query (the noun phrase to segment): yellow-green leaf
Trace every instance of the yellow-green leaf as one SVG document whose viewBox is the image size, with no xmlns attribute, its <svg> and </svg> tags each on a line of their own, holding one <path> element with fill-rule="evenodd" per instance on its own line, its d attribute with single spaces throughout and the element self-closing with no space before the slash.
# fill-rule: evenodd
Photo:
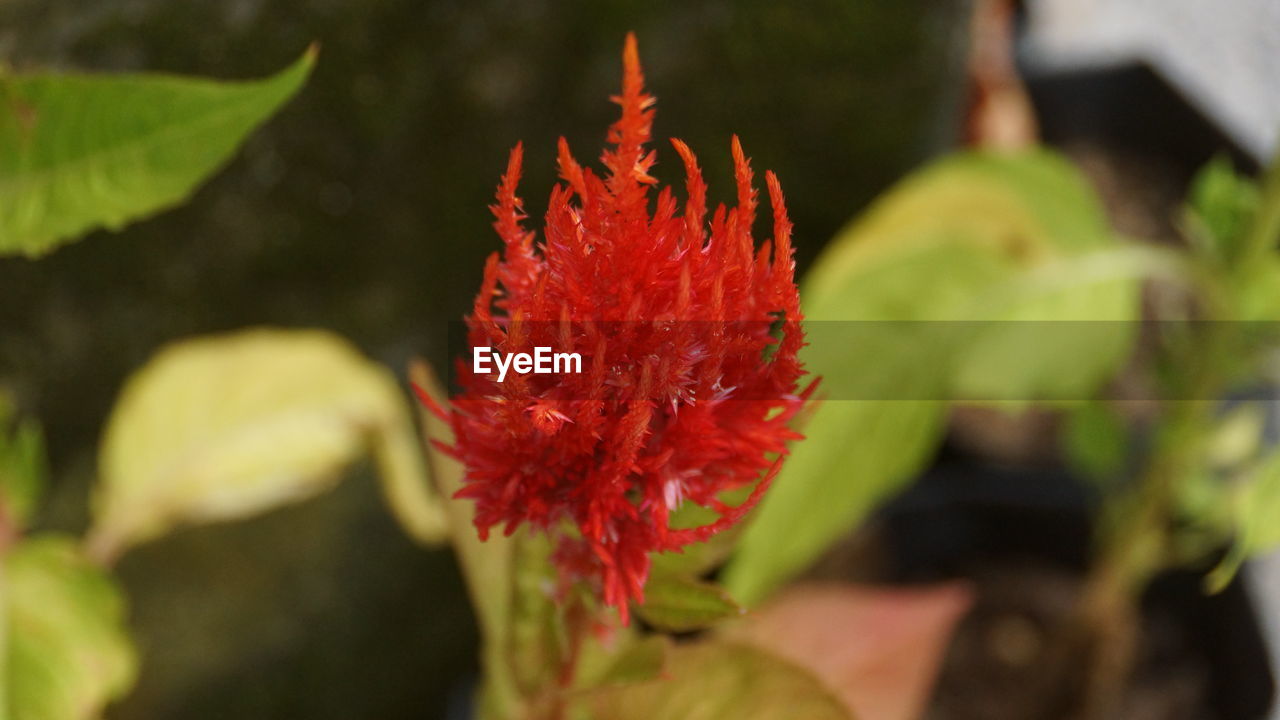
<svg viewBox="0 0 1280 720">
<path fill-rule="evenodd" d="M 678 646 L 670 653 L 667 668 L 660 679 L 592 694 L 589 699 L 595 720 L 651 720 L 658 718 L 689 720 L 789 720 L 796 718 L 807 720 L 852 720 L 851 714 L 835 696 L 806 670 L 753 646 L 717 641 L 705 641 Z"/>
<path fill-rule="evenodd" d="M 124 626 L 125 607 L 123 595 L 111 578 L 85 560 L 70 537 L 37 537 L 17 545 L 5 559 L 3 579 L 7 625 L 4 676 L 6 692 L 0 706 L 7 710 L 4 717 L 14 720 L 88 720 L 99 717 L 103 708 L 131 688 L 137 671 L 136 652 Z"/>
<path fill-rule="evenodd" d="M 644 590 L 644 602 L 636 607 L 637 614 L 647 623 L 661 630 L 672 632 L 686 632 L 705 628 L 721 620 L 740 616 L 743 610 L 724 589 L 712 584 L 692 579 L 666 575 L 654 575 L 649 578 Z"/>
<path fill-rule="evenodd" d="M 258 329 L 180 342 L 166 348 L 128 381 L 111 415 L 102 441 L 90 544 L 95 556 L 110 558 L 127 547 L 162 534 L 178 524 L 243 517 L 322 492 L 336 482 L 346 464 L 372 451 L 393 510 L 415 537 L 425 541 L 442 539 L 445 521 L 440 501 L 432 493 L 404 397 L 394 377 L 339 337 L 323 331 Z"/>
<path fill-rule="evenodd" d="M 0 254 L 40 255 L 99 226 L 116 230 L 131 222 L 183 202 L 201 182 L 224 165 L 247 135 L 280 108 L 303 85 L 315 61 L 314 48 L 289 67 L 272 77 L 249 82 L 226 82 L 153 74 L 104 75 L 45 73 L 26 75 L 0 74 Z"/>
<path fill-rule="evenodd" d="M 590 637 L 584 645 L 583 651 L 593 651 L 580 658 L 575 688 L 586 689 L 614 688 L 653 680 L 659 677 L 666 667 L 672 648 L 672 642 L 668 636 L 655 634 L 642 636 L 620 631 L 616 649 L 612 652 L 606 652 Z"/>
</svg>

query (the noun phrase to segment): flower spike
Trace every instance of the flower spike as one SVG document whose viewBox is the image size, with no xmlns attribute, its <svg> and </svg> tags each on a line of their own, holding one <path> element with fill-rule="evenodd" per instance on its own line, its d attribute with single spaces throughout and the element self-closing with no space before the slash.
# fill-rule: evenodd
<svg viewBox="0 0 1280 720">
<path fill-rule="evenodd" d="M 555 560 L 564 584 L 583 583 L 627 620 L 629 602 L 642 600 L 652 553 L 671 551 L 704 540 L 740 521 L 766 492 L 798 434 L 788 426 L 806 404 L 814 387 L 799 388 L 805 372 L 796 354 L 804 344 L 789 222 L 780 185 L 772 172 L 764 176 L 773 213 L 773 240 L 757 246 L 752 236 L 758 198 L 750 163 L 736 135 L 731 141 L 737 207 L 716 209 L 708 223 L 705 182 L 693 152 L 680 140 L 671 141 L 683 164 L 687 200 L 682 211 L 669 187 L 650 197 L 656 153 L 650 149 L 654 98 L 646 92 L 635 37 L 626 36 L 619 118 L 609 129 L 601 176 L 578 163 L 562 137 L 556 158 L 562 183 L 552 190 L 539 244 L 523 224 L 526 218 L 517 190 L 523 162 L 523 146 L 514 147 L 491 208 L 503 249 L 488 260 L 477 299 L 466 319 L 469 343 L 508 356 L 550 347 L 557 353 L 580 355 L 580 366 L 568 372 L 499 375 L 459 362 L 457 380 L 462 389 L 445 412 L 457 438 L 448 451 L 466 463 L 464 485 L 457 495 L 475 502 L 474 522 L 482 539 L 496 527 L 509 534 L 524 525 L 556 538 Z M 720 518 L 693 529 L 675 522 L 685 504 L 703 505 Z M 733 506 L 721 498 L 726 491 L 751 488 L 746 501 Z"/>
</svg>

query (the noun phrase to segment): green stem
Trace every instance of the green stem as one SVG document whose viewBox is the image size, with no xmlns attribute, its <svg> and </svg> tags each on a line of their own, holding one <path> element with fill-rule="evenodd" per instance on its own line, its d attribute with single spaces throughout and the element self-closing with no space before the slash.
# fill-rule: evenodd
<svg viewBox="0 0 1280 720">
<path fill-rule="evenodd" d="M 1158 435 L 1156 448 L 1140 481 L 1131 493 L 1110 502 L 1104 511 L 1099 560 L 1088 577 L 1077 611 L 1077 630 L 1086 635 L 1086 652 L 1092 661 L 1084 697 L 1084 718 L 1102 718 L 1114 715 L 1133 666 L 1139 639 L 1138 602 L 1145 587 L 1170 561 L 1178 492 L 1187 477 L 1198 469 L 1223 385 L 1223 370 L 1236 328 L 1228 322 L 1209 322 L 1193 349 L 1194 357 L 1183 358 L 1178 367 L 1190 369 L 1179 389 L 1189 398 L 1172 402 L 1171 414 Z"/>
</svg>

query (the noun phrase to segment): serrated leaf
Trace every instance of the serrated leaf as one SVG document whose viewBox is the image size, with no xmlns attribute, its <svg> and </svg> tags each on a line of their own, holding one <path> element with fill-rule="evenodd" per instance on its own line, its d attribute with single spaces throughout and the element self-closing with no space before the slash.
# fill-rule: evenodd
<svg viewBox="0 0 1280 720">
<path fill-rule="evenodd" d="M 404 399 L 393 376 L 336 335 L 321 331 L 259 329 L 180 342 L 166 348 L 129 379 L 108 421 L 101 448 L 90 543 L 96 556 L 111 558 L 125 548 L 157 536 L 182 523 L 215 521 L 247 516 L 320 493 L 336 482 L 347 463 L 373 450 L 392 509 L 420 540 L 438 540 L 444 533 L 443 509 L 430 490 Z"/>
<path fill-rule="evenodd" d="M 670 575 L 654 575 L 649 578 L 644 590 L 644 602 L 636 607 L 637 615 L 650 625 L 660 630 L 671 632 L 686 632 L 706 628 L 722 620 L 740 616 L 744 611 L 724 589 L 710 583 Z"/>
<path fill-rule="evenodd" d="M 5 673 L 8 717 L 14 720 L 85 720 L 98 717 L 109 702 L 122 696 L 133 684 L 137 667 L 136 652 L 124 626 L 124 598 L 113 580 L 83 558 L 71 538 L 41 537 L 23 542 L 11 550 L 4 563 L 5 603 L 8 630 Z"/>
<path fill-rule="evenodd" d="M 656 718 L 678 718 L 682 720 L 788 720 L 794 718 L 809 720 L 852 720 L 851 714 L 832 693 L 808 672 L 763 650 L 747 645 L 716 641 L 704 641 L 675 647 L 670 654 L 666 672 L 658 680 L 594 694 L 589 698 L 595 720 L 652 720 Z"/>
<path fill-rule="evenodd" d="M 205 178 L 223 166 L 247 135 L 280 108 L 303 85 L 315 61 L 314 48 L 277 75 L 257 81 L 227 82 L 153 74 L 104 75 L 48 73 L 25 75 L 0 74 L 0 254 L 40 255 L 97 227 L 118 230 L 128 223 L 183 202 Z"/>
</svg>

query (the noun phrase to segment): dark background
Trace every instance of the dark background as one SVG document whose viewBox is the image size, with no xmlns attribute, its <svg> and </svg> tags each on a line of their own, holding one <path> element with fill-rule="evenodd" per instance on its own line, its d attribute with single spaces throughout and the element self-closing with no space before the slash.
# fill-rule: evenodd
<svg viewBox="0 0 1280 720">
<path fill-rule="evenodd" d="M 261 324 L 330 327 L 398 371 L 413 354 L 444 362 L 448 322 L 465 312 L 477 287 L 484 256 L 498 247 L 486 209 L 511 145 L 525 140 L 527 209 L 538 219 L 554 180 L 555 140 L 565 134 L 581 161 L 594 163 L 617 108 L 606 100 L 619 83 L 624 32 L 636 31 L 651 91 L 658 96 L 659 179 L 683 187 L 678 163 L 665 137 L 681 137 L 699 154 L 715 201 L 730 199 L 729 134 L 738 132 L 757 170 L 775 169 L 788 195 L 803 269 L 838 228 L 899 175 L 954 143 L 960 123 L 966 10 L 962 1 L 882 0 L 635 2 L 414 2 L 390 0 L 8 0 L 0 6 L 0 60 L 16 69 L 149 70 L 232 78 L 259 77 L 282 68 L 314 40 L 322 45 L 316 73 L 301 94 L 186 206 L 115 234 L 99 232 L 40 261 L 0 259 L 0 383 L 47 426 L 55 480 L 41 528 L 82 532 L 99 431 L 123 379 L 168 340 Z M 431 718 L 464 699 L 475 670 L 475 634 L 456 568 L 446 551 L 424 552 L 406 541 L 384 512 L 368 469 L 361 467 L 331 495 L 242 523 L 184 530 L 130 553 L 118 568 L 132 599 L 132 621 L 143 652 L 142 680 L 112 718 Z"/>
</svg>

